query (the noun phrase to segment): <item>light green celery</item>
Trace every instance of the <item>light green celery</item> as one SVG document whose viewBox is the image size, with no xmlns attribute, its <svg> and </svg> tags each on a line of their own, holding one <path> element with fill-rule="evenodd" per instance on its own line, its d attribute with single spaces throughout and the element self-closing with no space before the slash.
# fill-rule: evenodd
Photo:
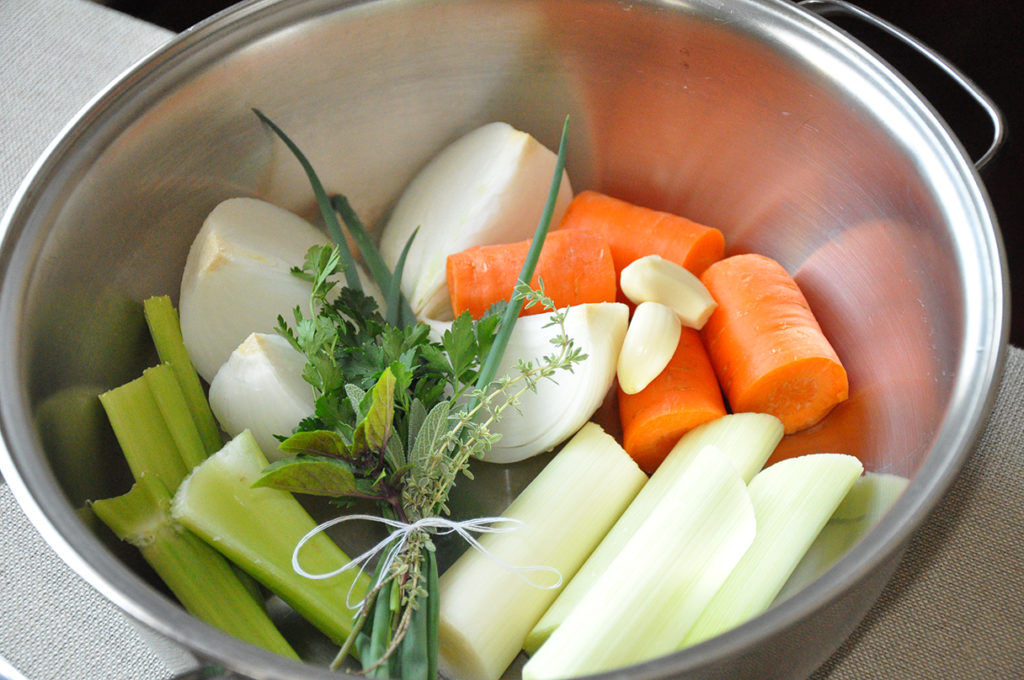
<svg viewBox="0 0 1024 680">
<path fill-rule="evenodd" d="M 146 369 L 143 374 L 169 432 L 176 445 L 181 460 L 188 471 L 206 459 L 207 452 L 173 368 L 167 362 Z"/>
<path fill-rule="evenodd" d="M 171 433 L 146 378 L 143 376 L 99 395 L 99 399 L 105 411 L 134 477 L 137 480 L 144 475 L 156 477 L 169 489 L 175 489 L 188 472 Z"/>
<path fill-rule="evenodd" d="M 620 668 L 660 656 L 674 650 L 750 545 L 755 535 L 755 518 L 746 485 L 734 467 L 718 449 L 708 446 L 695 455 L 686 472 L 674 479 L 670 489 L 664 493 L 632 537 L 522 670 L 523 680 L 545 680 L 578 676 Z"/>
<path fill-rule="evenodd" d="M 317 525 L 290 493 L 267 487 L 252 487 L 269 463 L 247 429 L 227 443 L 223 448 L 194 469 L 178 489 L 173 501 L 172 516 L 206 541 L 278 596 L 335 642 L 341 644 L 351 631 L 354 611 L 348 606 L 362 600 L 370 580 L 353 569 L 328 579 L 308 579 L 292 568 L 292 553 L 298 542 Z M 303 547 L 299 554 L 300 565 L 306 571 L 314 574 L 335 571 L 350 561 L 325 533 L 319 533 Z"/>
<path fill-rule="evenodd" d="M 557 570 L 563 584 L 569 580 L 648 479 L 620 445 L 596 423 L 587 423 L 556 455 L 502 514 L 502 518 L 523 523 L 512 532 L 481 535 L 480 542 L 486 553 L 470 548 L 440 577 L 439 647 L 440 665 L 446 676 L 465 680 L 498 680 L 518 654 L 528 632 L 559 592 L 558 579 L 549 569 Z M 549 570 L 517 572 L 502 565 L 518 567 L 545 567 Z"/>
<path fill-rule="evenodd" d="M 682 640 L 680 647 L 693 645 L 732 628 L 759 614 L 768 608 L 816 537 L 863 471 L 863 467 L 857 458 L 842 454 L 812 454 L 782 461 L 765 469 L 750 482 L 749 491 L 757 520 L 757 534 L 751 547 L 732 571 L 692 629 Z"/>
<path fill-rule="evenodd" d="M 654 508 L 686 471 L 700 451 L 706 446 L 714 446 L 731 462 L 745 483 L 749 482 L 761 468 L 783 436 L 783 426 L 777 418 L 764 414 L 743 413 L 728 415 L 701 425 L 684 435 L 613 527 L 529 634 L 523 648 L 529 653 L 533 654 L 553 632 L 622 550 Z"/>
<path fill-rule="evenodd" d="M 219 428 L 210 408 L 198 375 L 190 359 L 182 337 L 178 314 L 168 296 L 153 296 L 144 301 L 144 311 L 147 324 L 161 362 L 170 364 L 174 371 L 204 445 L 207 455 L 219 449 L 223 443 Z"/>
<path fill-rule="evenodd" d="M 293 659 L 298 656 L 248 590 L 238 579 L 231 566 L 222 555 L 196 536 L 174 523 L 169 513 L 171 498 L 163 484 L 151 476 L 142 475 L 128 493 L 121 496 L 92 503 L 92 511 L 122 539 L 136 546 L 143 556 L 186 609 L 198 618 L 241 640 Z"/>
<path fill-rule="evenodd" d="M 888 511 L 905 489 L 909 482 L 907 478 L 891 474 L 868 472 L 857 480 L 802 559 L 776 598 L 776 603 L 784 600 L 803 588 L 822 574 L 869 532 Z"/>
</svg>

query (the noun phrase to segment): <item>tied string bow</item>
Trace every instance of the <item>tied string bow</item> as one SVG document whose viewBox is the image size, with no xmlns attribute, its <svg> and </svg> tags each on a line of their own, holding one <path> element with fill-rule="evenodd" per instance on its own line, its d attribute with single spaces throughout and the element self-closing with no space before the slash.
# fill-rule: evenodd
<svg viewBox="0 0 1024 680">
<path fill-rule="evenodd" d="M 530 586 L 540 589 L 550 590 L 559 588 L 563 581 L 560 571 L 553 567 L 541 565 L 522 566 L 509 564 L 486 549 L 471 533 L 505 533 L 517 530 L 523 526 L 523 522 L 514 518 L 496 517 L 486 517 L 457 521 L 440 517 L 428 517 L 409 523 L 373 515 L 355 514 L 337 517 L 322 523 L 309 532 L 297 543 L 292 555 L 292 568 L 298 574 L 306 578 L 319 580 L 331 578 L 358 567 L 359 573 L 365 573 L 367 564 L 375 557 L 383 553 L 383 562 L 379 571 L 378 581 L 370 589 L 374 588 L 387 577 L 396 558 L 405 548 L 413 532 L 422 531 L 436 535 L 457 534 L 471 546 L 499 566 L 514 574 Z M 318 534 L 340 523 L 355 520 L 369 521 L 384 524 L 393 529 L 391 533 L 372 547 L 339 568 L 328 572 L 310 573 L 301 566 L 299 554 L 303 546 Z M 528 575 L 535 572 L 546 572 L 555 575 L 555 582 L 547 585 L 531 580 Z M 353 604 L 350 599 L 355 582 L 355 578 L 349 588 L 347 603 L 351 609 L 360 609 L 364 604 L 365 598 Z"/>
</svg>

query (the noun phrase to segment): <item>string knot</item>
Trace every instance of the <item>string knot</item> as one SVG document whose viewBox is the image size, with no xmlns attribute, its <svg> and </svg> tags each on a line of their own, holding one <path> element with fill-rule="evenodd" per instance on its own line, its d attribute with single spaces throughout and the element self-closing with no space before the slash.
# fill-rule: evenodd
<svg viewBox="0 0 1024 680">
<path fill-rule="evenodd" d="M 561 573 L 554 567 L 539 565 L 522 566 L 509 564 L 486 549 L 472 533 L 505 533 L 517 530 L 524 525 L 519 519 L 500 517 L 482 517 L 458 521 L 440 517 L 427 517 L 411 522 L 404 522 L 374 515 L 355 514 L 337 517 L 322 523 L 306 534 L 297 544 L 292 554 L 292 568 L 298 574 L 306 578 L 318 580 L 327 579 L 357 568 L 360 573 L 364 573 L 369 562 L 383 553 L 378 579 L 368 591 L 373 591 L 387 577 L 396 558 L 404 550 L 413 534 L 420 531 L 435 535 L 457 534 L 476 550 L 501 567 L 513 573 L 530 586 L 540 589 L 550 590 L 559 588 L 563 581 Z M 301 548 L 318 534 L 340 523 L 356 520 L 368 521 L 384 524 L 392 529 L 388 536 L 369 549 L 335 570 L 319 573 L 308 572 L 300 565 L 299 556 Z M 546 572 L 555 575 L 555 582 L 547 585 L 531 580 L 528 575 L 535 572 Z M 354 610 L 363 607 L 365 598 L 353 604 L 350 599 L 355 578 L 348 594 L 347 605 Z"/>
</svg>

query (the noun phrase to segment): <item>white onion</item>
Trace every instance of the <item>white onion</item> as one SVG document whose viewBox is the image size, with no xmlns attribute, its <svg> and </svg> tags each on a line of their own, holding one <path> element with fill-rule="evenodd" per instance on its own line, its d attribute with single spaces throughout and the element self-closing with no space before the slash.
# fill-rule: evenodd
<svg viewBox="0 0 1024 680">
<path fill-rule="evenodd" d="M 566 333 L 587 356 L 584 361 L 575 365 L 573 372 L 559 371 L 552 380 L 544 379 L 538 384 L 536 392 L 528 391 L 521 395 L 518 406 L 506 408 L 498 422 L 490 427 L 491 431 L 502 436 L 483 457 L 487 462 L 502 463 L 516 462 L 552 449 L 577 432 L 590 418 L 604 400 L 614 381 L 618 357 L 625 336 L 628 319 L 628 309 L 625 304 L 608 302 L 577 305 L 569 308 L 564 323 Z M 557 326 L 544 327 L 551 323 L 548 313 L 519 317 L 496 375 L 518 376 L 517 363 L 521 360 L 529 360 L 536 364 L 557 349 L 550 342 L 560 332 Z M 451 323 L 432 320 L 428 324 L 437 338 Z"/>
<path fill-rule="evenodd" d="M 278 448 L 279 441 L 274 435 L 290 435 L 299 421 L 314 412 L 313 388 L 301 377 L 306 358 L 281 336 L 271 334 L 253 333 L 231 354 L 228 360 L 215 375 L 210 385 L 209 398 L 211 409 L 224 431 L 232 438 L 249 428 L 264 454 L 272 461 L 284 457 Z"/>
<path fill-rule="evenodd" d="M 420 228 L 403 270 L 402 289 L 417 316 L 444 319 L 452 318 L 446 276 L 446 256 L 473 246 L 514 242 L 532 238 L 542 214 L 556 164 L 556 155 L 529 135 L 500 121 L 480 127 L 449 145 L 418 173 L 401 196 L 382 232 L 380 249 L 386 263 L 393 269 L 408 239 L 415 229 Z M 567 174 L 563 174 L 552 222 L 556 226 L 573 195 Z"/>
<path fill-rule="evenodd" d="M 220 203 L 208 216 L 192 244 L 186 262 L 181 285 L 179 307 L 182 335 L 192 361 L 200 375 L 209 382 L 234 349 L 252 332 L 272 332 L 279 314 L 291 323 L 293 309 L 299 305 L 307 315 L 311 286 L 291 273 L 290 268 L 303 265 L 309 247 L 329 243 L 326 235 L 293 213 L 263 201 L 251 198 L 233 198 Z M 369 277 L 360 270 L 360 277 L 367 293 L 382 303 L 382 296 Z"/>
</svg>

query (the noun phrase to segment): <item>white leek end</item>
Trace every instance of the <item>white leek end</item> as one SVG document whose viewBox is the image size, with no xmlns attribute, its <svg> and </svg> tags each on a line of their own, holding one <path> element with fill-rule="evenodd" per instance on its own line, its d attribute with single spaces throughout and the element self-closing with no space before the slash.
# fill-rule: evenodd
<svg viewBox="0 0 1024 680">
<path fill-rule="evenodd" d="M 209 395 L 210 406 L 222 429 L 232 438 L 247 429 L 251 431 L 261 449 L 270 461 L 280 459 L 279 442 L 275 435 L 290 437 L 299 421 L 313 414 L 314 404 L 312 388 L 302 377 L 306 358 L 284 338 L 274 334 L 252 333 L 234 350 L 228 360 L 217 372 L 210 384 Z"/>
<path fill-rule="evenodd" d="M 655 255 L 649 255 L 636 260 L 624 268 L 620 275 L 620 287 L 626 297 L 636 304 L 644 302 L 658 302 L 672 308 L 679 317 L 683 325 L 700 330 L 718 305 L 698 277 L 678 264 Z"/>
<path fill-rule="evenodd" d="M 291 267 L 302 267 L 308 248 L 329 243 L 326 235 L 293 213 L 263 201 L 251 198 L 233 198 L 220 203 L 208 216 L 192 244 L 186 260 L 180 291 L 179 311 L 182 335 L 191 360 L 200 376 L 209 383 L 234 349 L 252 332 L 273 332 L 279 314 L 290 320 L 296 305 L 308 313 L 311 284 L 291 274 Z M 367 275 L 359 273 L 365 292 L 383 303 L 383 297 Z"/>
<path fill-rule="evenodd" d="M 909 482 L 907 478 L 893 474 L 868 472 L 857 480 L 793 572 L 775 601 L 782 601 L 801 589 L 820 576 L 872 529 L 888 511 L 903 492 Z"/>
<path fill-rule="evenodd" d="M 473 246 L 523 241 L 532 237 L 542 214 L 556 164 L 556 155 L 529 135 L 501 122 L 494 122 L 470 132 L 441 151 L 411 182 L 398 201 L 381 235 L 380 251 L 387 265 L 393 269 L 404 247 L 414 230 L 419 229 L 404 268 L 401 288 L 418 317 L 451 319 L 451 312 L 446 277 L 447 256 Z M 552 222 L 557 225 L 572 196 L 568 176 L 563 174 Z"/>
<path fill-rule="evenodd" d="M 705 447 L 657 504 L 611 564 L 549 638 L 523 668 L 523 680 L 545 680 L 578 676 L 624 667 L 674 651 L 750 545 L 755 535 L 754 513 L 746 486 L 726 457 L 713 447 Z"/>
<path fill-rule="evenodd" d="M 863 466 L 855 457 L 842 454 L 813 454 L 780 461 L 760 473 L 750 482 L 749 491 L 757 520 L 757 534 L 752 544 L 679 647 L 692 645 L 737 626 L 767 609 L 813 541 L 863 471 Z"/>
<path fill-rule="evenodd" d="M 719 450 L 729 461 L 745 483 L 749 482 L 762 467 L 783 436 L 783 426 L 777 418 L 765 414 L 743 413 L 727 415 L 699 426 L 684 435 L 604 539 L 530 633 L 524 646 L 527 652 L 534 653 L 562 622 L 625 547 L 664 496 L 670 494 L 703 448 L 711 446 Z"/>
<path fill-rule="evenodd" d="M 523 526 L 513 532 L 483 535 L 479 541 L 490 557 L 470 547 L 440 579 L 440 661 L 446 675 L 464 680 L 497 680 L 518 654 L 527 633 L 561 588 L 542 588 L 558 581 L 551 571 L 514 572 L 495 561 L 514 567 L 543 566 L 559 570 L 563 584 L 571 577 L 647 479 L 621 446 L 597 425 L 589 422 L 572 438 L 501 516 L 521 521 Z"/>
<path fill-rule="evenodd" d="M 660 303 L 654 302 L 641 302 L 636 308 L 629 323 L 621 351 L 618 358 L 617 373 L 619 385 L 625 394 L 634 394 L 641 391 L 664 370 L 677 348 L 681 331 L 681 321 L 672 309 Z"/>
</svg>

